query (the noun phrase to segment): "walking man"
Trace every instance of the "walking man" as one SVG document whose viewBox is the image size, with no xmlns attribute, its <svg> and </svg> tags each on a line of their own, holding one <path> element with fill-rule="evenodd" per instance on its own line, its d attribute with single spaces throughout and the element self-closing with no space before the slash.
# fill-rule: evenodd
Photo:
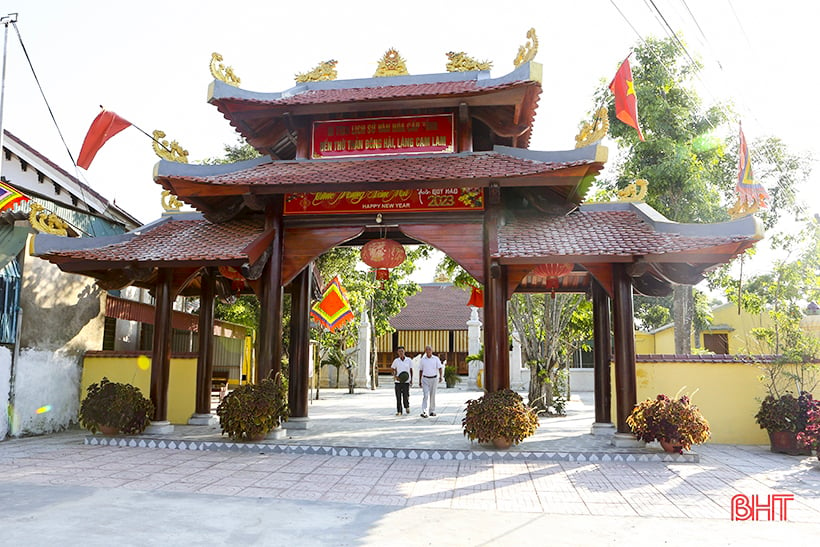
<svg viewBox="0 0 820 547">
<path fill-rule="evenodd" d="M 421 356 L 419 361 L 420 369 L 419 384 L 423 391 L 423 397 L 421 417 L 436 416 L 435 409 L 435 396 L 438 383 L 443 380 L 443 371 L 444 367 L 438 356 L 433 355 L 431 346 L 427 345 L 425 348 L 425 353 Z"/>
<path fill-rule="evenodd" d="M 405 348 L 400 345 L 397 349 L 398 356 L 393 362 L 391 367 L 395 384 L 394 385 L 396 400 L 397 416 L 402 416 L 402 407 L 407 415 L 410 412 L 409 403 L 409 390 L 413 374 L 412 363 L 412 359 L 405 356 Z"/>
</svg>

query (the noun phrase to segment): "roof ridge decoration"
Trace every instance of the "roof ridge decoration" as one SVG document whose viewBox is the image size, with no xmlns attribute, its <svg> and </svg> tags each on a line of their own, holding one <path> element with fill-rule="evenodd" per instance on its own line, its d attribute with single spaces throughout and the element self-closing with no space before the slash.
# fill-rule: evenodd
<svg viewBox="0 0 820 547">
<path fill-rule="evenodd" d="M 178 163 L 188 163 L 188 156 L 189 152 L 181 147 L 177 141 L 171 141 L 170 143 L 166 140 L 160 140 L 167 136 L 164 131 L 154 129 L 152 146 L 156 155 L 163 159 Z"/>
<path fill-rule="evenodd" d="M 529 39 L 524 45 L 519 47 L 518 53 L 514 60 L 514 66 L 518 67 L 533 60 L 537 53 L 538 47 L 538 42 L 535 30 L 534 28 L 530 28 L 525 36 Z"/>
<path fill-rule="evenodd" d="M 601 107 L 596 112 L 592 122 L 584 122 L 578 134 L 575 138 L 576 144 L 575 149 L 586 147 L 602 140 L 608 132 L 609 128 L 608 112 L 606 107 Z"/>
<path fill-rule="evenodd" d="M 68 224 L 56 214 L 48 211 L 41 205 L 35 202 L 30 202 L 29 222 L 38 232 L 62 236 L 68 236 Z"/>
<path fill-rule="evenodd" d="M 736 219 L 756 213 L 761 210 L 757 199 L 750 203 L 743 196 L 738 196 L 737 201 L 727 211 L 731 219 Z"/>
<path fill-rule="evenodd" d="M 320 63 L 310 71 L 303 73 L 297 73 L 294 80 L 298 83 L 303 83 L 312 81 L 335 80 L 337 77 L 337 72 L 335 68 L 337 61 L 333 59 Z"/>
<path fill-rule="evenodd" d="M 236 87 L 240 85 L 241 81 L 230 66 L 226 66 L 222 63 L 223 59 L 222 55 L 216 52 L 213 52 L 210 64 L 210 71 L 213 77 L 216 79 Z"/>
<path fill-rule="evenodd" d="M 492 68 L 492 62 L 488 61 L 479 61 L 474 58 L 469 56 L 464 52 L 447 52 L 448 62 L 445 69 L 449 72 L 486 71 Z"/>
<path fill-rule="evenodd" d="M 637 180 L 617 192 L 618 202 L 624 202 L 628 203 L 635 202 L 644 202 L 648 189 L 648 181 L 645 179 L 637 179 Z"/>
<path fill-rule="evenodd" d="M 167 190 L 163 190 L 161 194 L 161 204 L 165 213 L 179 213 L 182 205 L 182 203 L 178 198 L 178 197 Z"/>
<path fill-rule="evenodd" d="M 385 77 L 405 75 L 409 75 L 405 61 L 399 54 L 396 49 L 391 47 L 391 48 L 387 50 L 383 56 L 378 62 L 378 66 L 376 72 L 374 73 L 374 77 Z"/>
</svg>

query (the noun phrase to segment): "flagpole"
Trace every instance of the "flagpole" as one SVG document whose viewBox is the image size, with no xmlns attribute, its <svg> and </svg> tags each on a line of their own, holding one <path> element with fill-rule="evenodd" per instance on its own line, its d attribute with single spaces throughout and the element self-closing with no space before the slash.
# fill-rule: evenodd
<svg viewBox="0 0 820 547">
<path fill-rule="evenodd" d="M 5 91 L 6 62 L 7 52 L 7 48 L 8 28 L 10 23 L 16 23 L 18 14 L 16 13 L 10 13 L 0 19 L 0 23 L 4 24 L 5 28 L 4 37 L 3 58 L 2 65 L 2 76 L 0 76 L 0 153 L 2 152 L 4 143 L 3 114 Z M 0 179 L 2 179 L 2 160 L 0 157 Z"/>
</svg>

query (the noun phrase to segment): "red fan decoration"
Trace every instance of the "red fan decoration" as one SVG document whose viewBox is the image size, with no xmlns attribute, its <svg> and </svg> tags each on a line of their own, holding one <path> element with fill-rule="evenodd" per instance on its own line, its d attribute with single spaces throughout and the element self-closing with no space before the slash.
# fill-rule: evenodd
<svg viewBox="0 0 820 547">
<path fill-rule="evenodd" d="M 228 266 L 219 266 L 218 269 L 219 273 L 224 277 L 231 280 L 231 289 L 236 292 L 240 292 L 245 287 L 246 281 L 244 276 L 235 268 Z"/>
<path fill-rule="evenodd" d="M 549 263 L 547 264 L 541 264 L 535 267 L 532 273 L 534 275 L 546 278 L 546 288 L 550 290 L 554 299 L 555 291 L 559 286 L 559 279 L 573 271 L 573 264 L 569 263 Z"/>
</svg>

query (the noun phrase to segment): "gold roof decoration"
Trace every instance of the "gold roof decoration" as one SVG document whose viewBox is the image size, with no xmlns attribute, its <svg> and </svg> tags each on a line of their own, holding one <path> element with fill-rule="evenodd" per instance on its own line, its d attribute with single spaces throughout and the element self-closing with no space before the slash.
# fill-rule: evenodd
<svg viewBox="0 0 820 547">
<path fill-rule="evenodd" d="M 493 62 L 487 61 L 477 61 L 476 59 L 469 56 L 464 52 L 449 52 L 445 54 L 448 56 L 448 62 L 445 69 L 449 72 L 483 71 L 490 70 Z"/>
<path fill-rule="evenodd" d="M 39 232 L 62 236 L 67 236 L 69 227 L 67 223 L 54 213 L 48 212 L 41 204 L 34 202 L 30 202 L 29 223 Z"/>
<path fill-rule="evenodd" d="M 298 73 L 294 76 L 297 83 L 301 83 L 313 81 L 334 80 L 337 78 L 337 72 L 335 68 L 337 61 L 332 59 L 327 61 L 319 63 L 316 67 L 309 71 L 304 73 Z"/>
<path fill-rule="evenodd" d="M 753 214 L 760 211 L 760 205 L 758 200 L 748 200 L 742 196 L 738 196 L 737 200 L 733 206 L 728 209 L 728 213 L 733 220 L 736 219 Z"/>
<path fill-rule="evenodd" d="M 170 143 L 166 140 L 162 140 L 166 135 L 162 130 L 153 130 L 153 148 L 155 153 L 161 158 L 170 161 L 180 163 L 188 163 L 188 151 L 182 148 L 177 141 L 171 141 Z"/>
<path fill-rule="evenodd" d="M 600 141 L 607 135 L 609 128 L 608 112 L 606 107 L 601 107 L 596 112 L 592 122 L 585 122 L 582 126 L 578 134 L 575 138 L 576 143 L 575 147 L 576 149 L 585 147 Z"/>
<path fill-rule="evenodd" d="M 618 202 L 643 202 L 647 194 L 648 188 L 648 181 L 644 179 L 637 179 L 636 181 L 630 184 L 623 189 L 617 192 Z"/>
<path fill-rule="evenodd" d="M 183 204 L 174 194 L 167 190 L 163 190 L 161 194 L 161 204 L 165 213 L 178 213 Z"/>
<path fill-rule="evenodd" d="M 378 67 L 373 77 L 385 77 L 405 75 L 409 75 L 404 59 L 399 54 L 395 48 L 390 48 L 378 62 Z"/>
<path fill-rule="evenodd" d="M 532 28 L 527 31 L 526 37 L 529 39 L 523 46 L 519 46 L 519 49 L 514 61 L 514 66 L 517 67 L 533 60 L 537 53 L 538 47 L 538 42 L 535 30 L 536 29 Z"/>
<path fill-rule="evenodd" d="M 222 63 L 223 57 L 220 53 L 214 52 L 211 59 L 210 66 L 210 72 L 214 78 L 233 86 L 237 86 L 238 87 L 241 81 L 230 66 L 227 67 Z"/>
</svg>

